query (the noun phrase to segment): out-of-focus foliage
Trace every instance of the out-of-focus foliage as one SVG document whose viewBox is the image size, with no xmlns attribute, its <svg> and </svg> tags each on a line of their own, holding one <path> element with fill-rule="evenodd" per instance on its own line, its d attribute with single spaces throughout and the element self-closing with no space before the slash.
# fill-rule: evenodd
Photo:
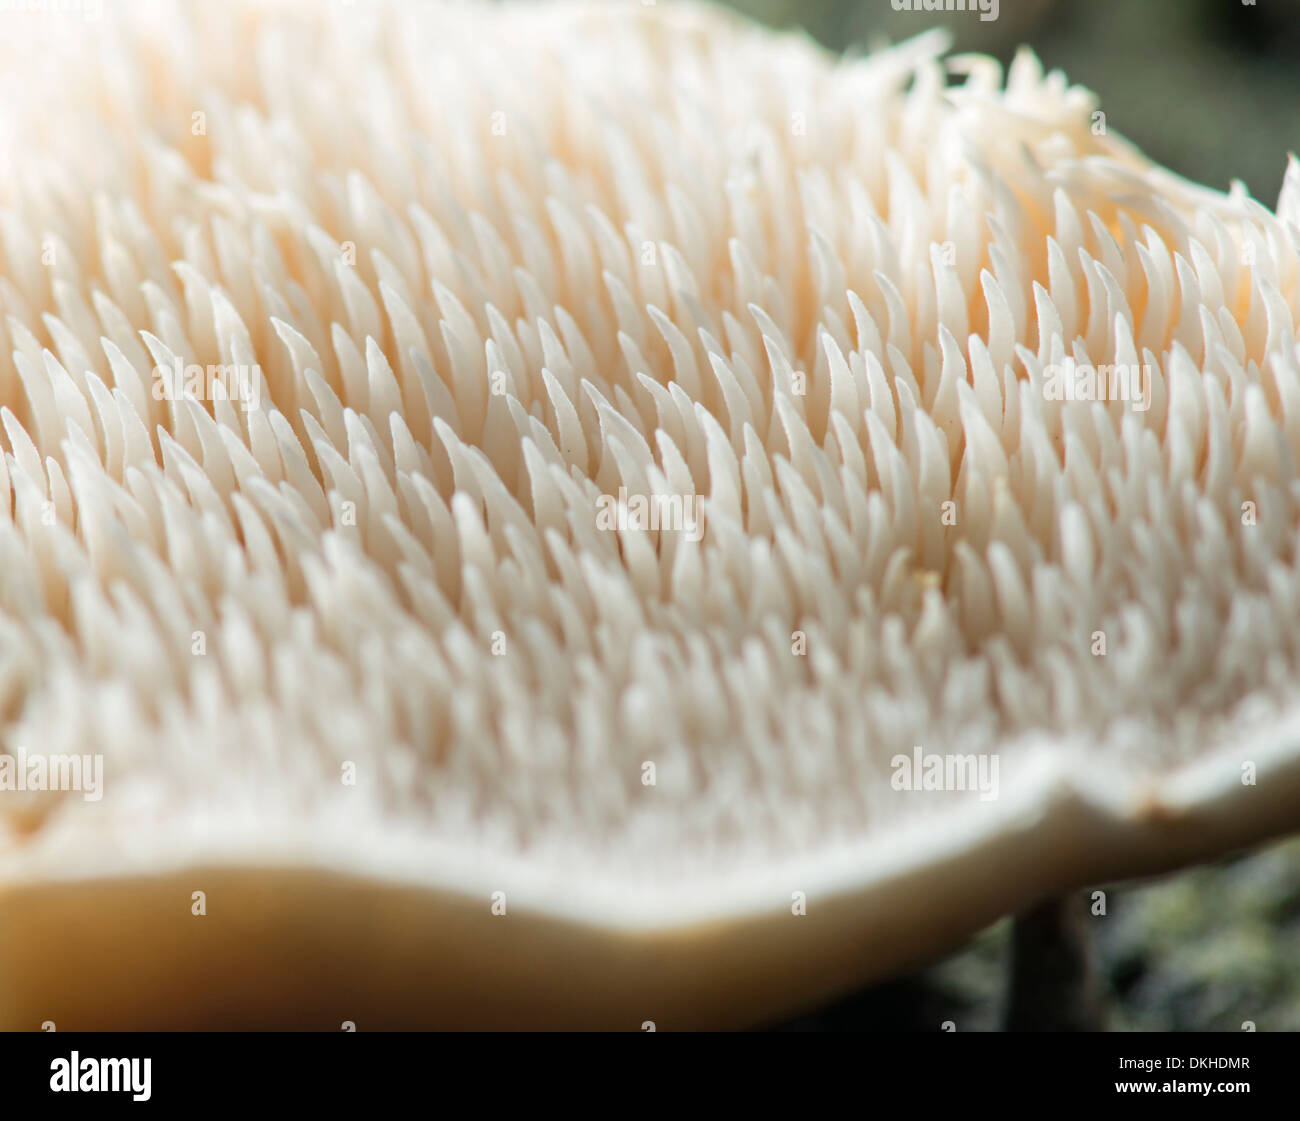
<svg viewBox="0 0 1300 1121">
<path fill-rule="evenodd" d="M 940 24 L 950 28 L 957 51 L 978 50 L 1009 61 L 1019 44 L 1033 46 L 1047 67 L 1062 68 L 1072 81 L 1092 88 L 1099 96 L 1109 124 L 1154 158 L 1191 179 L 1222 189 L 1235 177 L 1244 181 L 1257 199 L 1271 207 L 1276 201 L 1289 149 L 1300 151 L 1300 0 L 1000 0 L 997 20 L 983 21 L 976 12 L 895 12 L 890 0 L 728 0 L 729 5 L 773 26 L 800 26 L 832 48 L 866 47 L 876 40 L 897 41 Z"/>
<path fill-rule="evenodd" d="M 1247 1021 L 1258 1031 L 1300 1031 L 1300 840 L 1299 836 L 1248 854 L 1142 884 L 1106 886 L 1106 914 L 1089 914 L 1099 977 L 1107 995 L 1107 1029 L 1117 1031 L 1240 1031 Z M 1000 1031 L 1004 1017 L 1011 958 L 1011 921 L 1006 918 L 978 935 L 964 949 L 918 973 L 864 991 L 779 1027 L 786 1030 L 863 1030 L 935 1032 L 948 1019 L 962 1032 Z M 1092 889 L 1084 889 L 1092 911 Z"/>
</svg>

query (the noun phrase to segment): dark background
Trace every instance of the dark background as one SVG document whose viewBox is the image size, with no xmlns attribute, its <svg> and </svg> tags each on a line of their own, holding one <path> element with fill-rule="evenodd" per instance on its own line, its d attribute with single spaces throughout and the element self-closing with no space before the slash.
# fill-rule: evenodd
<svg viewBox="0 0 1300 1121">
<path fill-rule="evenodd" d="M 865 49 L 877 41 L 896 42 L 941 24 L 952 30 L 954 51 L 979 51 L 1009 62 L 1019 44 L 1033 46 L 1046 67 L 1063 69 L 1069 79 L 1098 93 L 1108 124 L 1161 163 L 1190 178 L 1222 190 L 1235 178 L 1245 182 L 1256 199 L 1272 208 L 1276 202 L 1289 151 L 1300 151 L 1300 0 L 1258 0 L 1254 5 L 1237 0 L 1000 0 L 998 19 L 984 23 L 977 13 L 894 12 L 889 0 L 729 0 L 728 5 L 774 27 L 800 27 L 834 50 Z"/>
</svg>

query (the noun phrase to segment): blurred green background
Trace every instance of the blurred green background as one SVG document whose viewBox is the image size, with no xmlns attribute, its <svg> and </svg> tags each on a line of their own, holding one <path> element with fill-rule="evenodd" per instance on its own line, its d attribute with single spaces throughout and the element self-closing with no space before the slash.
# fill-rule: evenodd
<svg viewBox="0 0 1300 1121">
<path fill-rule="evenodd" d="M 1106 891 L 1106 913 L 1086 919 L 1105 1007 L 1105 1030 L 1154 1032 L 1241 1031 L 1246 1023 L 1259 1032 L 1300 1032 L 1300 836 L 1244 854 L 1147 882 L 1094 886 Z M 937 1032 L 950 1019 L 960 1032 L 1002 1031 L 1006 1013 L 1011 962 L 1011 921 L 1008 917 L 984 931 L 959 952 L 918 972 L 865 990 L 794 1021 L 772 1026 L 781 1031 Z M 1091 887 L 1080 892 L 1091 903 Z"/>
<path fill-rule="evenodd" d="M 1008 62 L 1019 44 L 1031 45 L 1048 68 L 1062 68 L 1071 81 L 1088 87 L 1099 95 L 1109 124 L 1160 162 L 1189 178 L 1223 190 L 1233 178 L 1244 180 L 1254 197 L 1271 208 L 1276 204 L 1289 150 L 1300 152 L 1300 0 L 1035 0 L 1000 0 L 997 20 L 981 21 L 977 13 L 894 12 L 889 0 L 726 0 L 730 6 L 777 27 L 800 27 L 833 49 L 864 48 L 878 41 L 895 42 L 940 24 L 952 29 L 955 51 L 981 51 Z"/>
</svg>

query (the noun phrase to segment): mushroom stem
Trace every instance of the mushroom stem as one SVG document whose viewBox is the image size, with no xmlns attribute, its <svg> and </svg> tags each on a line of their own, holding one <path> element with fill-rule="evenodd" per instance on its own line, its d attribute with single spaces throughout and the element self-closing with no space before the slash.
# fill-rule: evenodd
<svg viewBox="0 0 1300 1121">
<path fill-rule="evenodd" d="M 1010 993 L 1006 1017 L 1007 1031 L 1104 1031 L 1105 1007 L 1089 930 L 1086 897 L 1078 893 L 1048 899 L 1016 917 L 1014 924 Z"/>
</svg>

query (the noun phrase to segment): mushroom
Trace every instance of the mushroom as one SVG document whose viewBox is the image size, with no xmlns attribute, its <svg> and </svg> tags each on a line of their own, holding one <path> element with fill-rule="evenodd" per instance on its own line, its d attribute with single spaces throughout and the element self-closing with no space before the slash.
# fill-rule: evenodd
<svg viewBox="0 0 1300 1121">
<path fill-rule="evenodd" d="M 1297 458 L 1300 448 L 1300 169 L 1293 160 L 1277 211 L 1178 179 L 1110 132 L 1094 97 L 1022 52 L 1007 71 L 925 35 L 869 57 L 835 61 L 809 42 L 690 4 L 315 5 L 239 0 L 7 23 L 0 70 L 0 427 L 0 650 L 0 1027 L 673 1027 L 761 1024 L 948 951 L 985 924 L 1095 883 L 1175 869 L 1300 827 L 1300 577 Z"/>
</svg>

